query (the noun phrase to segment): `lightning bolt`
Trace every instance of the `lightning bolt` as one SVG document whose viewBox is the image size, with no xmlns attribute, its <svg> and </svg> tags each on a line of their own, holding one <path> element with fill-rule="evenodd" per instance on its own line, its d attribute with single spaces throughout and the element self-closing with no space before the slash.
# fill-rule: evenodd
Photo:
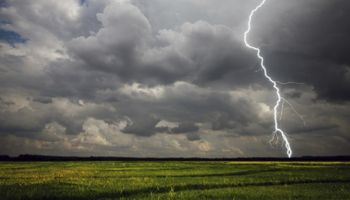
<svg viewBox="0 0 350 200">
<path fill-rule="evenodd" d="M 289 159 L 292 155 L 292 150 L 286 134 L 279 126 L 278 119 L 278 112 L 280 107 L 283 100 L 283 99 L 280 93 L 280 89 L 278 86 L 278 82 L 272 79 L 270 75 L 268 73 L 266 68 L 264 64 L 264 58 L 261 54 L 261 50 L 257 47 L 250 45 L 247 39 L 249 33 L 251 29 L 251 22 L 254 15 L 261 7 L 265 4 L 266 0 L 262 0 L 261 3 L 250 12 L 248 23 L 248 27 L 246 31 L 244 33 L 244 42 L 246 47 L 255 50 L 257 54 L 257 56 L 260 60 L 260 66 L 263 71 L 264 75 L 272 84 L 277 96 L 277 99 L 274 108 L 274 134 L 273 138 L 277 135 L 275 134 L 280 134 L 282 139 L 283 139 L 284 145 L 286 149 Z"/>
</svg>

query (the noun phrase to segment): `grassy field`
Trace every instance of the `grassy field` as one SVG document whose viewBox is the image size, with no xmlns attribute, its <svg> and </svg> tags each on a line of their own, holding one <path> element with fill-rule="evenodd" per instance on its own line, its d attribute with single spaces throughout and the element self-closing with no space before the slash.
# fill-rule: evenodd
<svg viewBox="0 0 350 200">
<path fill-rule="evenodd" d="M 172 162 L 17 162 L 0 162 L 0 200 L 33 199 L 77 199 L 81 200 L 90 199 L 224 199 L 250 200 L 255 199 L 261 200 L 266 199 L 270 200 L 305 199 L 325 200 L 332 199 L 350 199 L 350 163 L 328 163 L 294 162 L 287 163 L 279 162 L 177 162 Z"/>
</svg>

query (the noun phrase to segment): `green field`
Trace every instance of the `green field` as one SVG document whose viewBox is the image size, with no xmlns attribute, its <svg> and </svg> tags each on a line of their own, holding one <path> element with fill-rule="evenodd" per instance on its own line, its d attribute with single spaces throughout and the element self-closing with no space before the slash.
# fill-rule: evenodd
<svg viewBox="0 0 350 200">
<path fill-rule="evenodd" d="M 0 200 L 33 199 L 77 199 L 81 200 L 90 199 L 228 199 L 267 200 L 276 199 L 280 200 L 295 199 L 312 199 L 319 200 L 338 199 L 350 199 L 350 163 L 287 162 L 187 162 L 109 162 L 0 162 Z"/>
</svg>

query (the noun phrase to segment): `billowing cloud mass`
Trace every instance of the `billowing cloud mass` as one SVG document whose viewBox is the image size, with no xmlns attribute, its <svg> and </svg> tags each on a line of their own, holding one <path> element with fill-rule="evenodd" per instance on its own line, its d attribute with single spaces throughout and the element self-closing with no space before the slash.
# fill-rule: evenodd
<svg viewBox="0 0 350 200">
<path fill-rule="evenodd" d="M 284 152 L 280 145 L 272 146 L 268 143 L 273 129 L 272 118 L 275 95 L 269 82 L 264 79 L 254 52 L 246 48 L 242 40 L 250 10 L 258 4 L 258 0 L 189 1 L 153 0 L 67 0 L 63 1 L 47 0 L 24 1 L 18 0 L 4 0 L 0 5 L 0 154 L 16 155 L 23 153 L 59 155 L 146 156 L 201 156 L 205 157 L 284 156 Z M 270 74 L 279 82 L 298 82 L 303 84 L 281 85 L 283 95 L 295 108 L 285 105 L 281 125 L 289 135 L 295 155 L 344 155 L 349 153 L 350 132 L 350 58 L 350 29 L 348 25 L 350 2 L 343 0 L 321 0 L 289 1 L 269 0 L 257 14 L 249 38 L 254 45 L 262 48 Z M 307 124 L 302 122 L 294 112 L 294 108 L 302 115 Z"/>
</svg>

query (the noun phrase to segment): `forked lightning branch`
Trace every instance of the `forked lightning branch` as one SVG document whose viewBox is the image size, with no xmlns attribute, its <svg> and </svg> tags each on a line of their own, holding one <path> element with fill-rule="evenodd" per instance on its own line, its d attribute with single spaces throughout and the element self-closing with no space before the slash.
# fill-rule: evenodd
<svg viewBox="0 0 350 200">
<path fill-rule="evenodd" d="M 244 33 L 244 42 L 246 46 L 247 47 L 256 51 L 257 56 L 260 60 L 260 67 L 262 68 L 264 75 L 269 82 L 271 82 L 276 93 L 277 97 L 276 103 L 275 103 L 273 111 L 274 115 L 274 138 L 279 133 L 284 143 L 284 145 L 287 151 L 287 154 L 289 158 L 291 157 L 293 152 L 291 148 L 290 143 L 285 132 L 280 128 L 279 123 L 278 114 L 280 109 L 283 109 L 283 104 L 282 104 L 284 100 L 281 95 L 280 90 L 278 86 L 278 82 L 271 78 L 264 64 L 264 58 L 261 54 L 261 52 L 260 48 L 252 46 L 248 41 L 248 35 L 251 29 L 251 25 L 252 19 L 257 11 L 265 4 L 266 0 L 262 0 L 262 2 L 255 8 L 251 11 L 249 16 L 248 23 L 248 27 L 246 31 Z"/>
</svg>

